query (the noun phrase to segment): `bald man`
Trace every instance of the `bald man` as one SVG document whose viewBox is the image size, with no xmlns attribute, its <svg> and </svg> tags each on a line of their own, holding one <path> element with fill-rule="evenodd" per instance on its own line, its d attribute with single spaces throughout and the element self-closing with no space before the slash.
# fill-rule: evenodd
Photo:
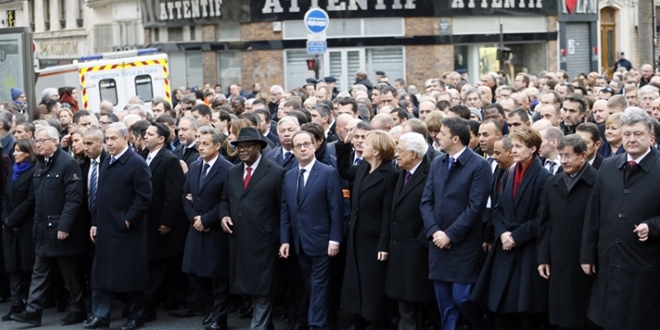
<svg viewBox="0 0 660 330">
<path fill-rule="evenodd" d="M 388 114 L 385 114 L 381 113 L 377 115 L 371 120 L 371 124 L 374 130 L 381 130 L 387 132 L 389 132 L 392 128 L 394 126 L 394 122 L 392 117 Z"/>
</svg>

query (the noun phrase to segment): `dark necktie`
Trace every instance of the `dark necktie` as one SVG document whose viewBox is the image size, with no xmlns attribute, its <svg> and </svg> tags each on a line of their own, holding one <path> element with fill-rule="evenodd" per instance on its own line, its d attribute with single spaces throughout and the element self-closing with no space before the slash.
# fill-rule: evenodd
<svg viewBox="0 0 660 330">
<path fill-rule="evenodd" d="M 359 157 L 355 159 L 353 165 L 360 165 L 360 163 L 361 163 L 363 159 Z"/>
<path fill-rule="evenodd" d="M 625 179 L 628 180 L 633 173 L 635 173 L 639 166 L 637 162 L 633 160 L 627 161 L 625 174 Z"/>
<path fill-rule="evenodd" d="M 117 159 L 113 156 L 111 156 L 109 161 L 109 165 L 112 165 L 116 160 Z"/>
<path fill-rule="evenodd" d="M 448 166 L 448 170 L 451 170 L 455 162 L 455 158 L 454 157 L 450 157 L 449 159 Z"/>
<path fill-rule="evenodd" d="M 247 174 L 246 175 L 244 179 L 244 189 L 246 189 L 248 185 L 251 178 L 252 168 L 248 166 L 246 169 Z"/>
<path fill-rule="evenodd" d="M 297 193 L 297 197 L 299 204 L 301 201 L 303 196 L 303 192 L 305 183 L 304 178 L 305 169 L 301 169 L 299 172 L 298 182 Z"/>
<path fill-rule="evenodd" d="M 95 209 L 96 200 L 97 186 L 97 179 L 98 171 L 97 167 L 98 163 L 95 159 L 92 162 L 92 170 L 90 179 L 89 184 L 89 210 L 92 211 Z"/>
<path fill-rule="evenodd" d="M 410 171 L 406 171 L 406 173 L 404 179 L 404 188 L 408 183 L 409 181 L 412 176 L 412 173 Z"/>
<path fill-rule="evenodd" d="M 292 156 L 291 152 L 285 152 L 283 160 L 283 166 L 286 166 L 289 162 L 290 161 Z"/>
<path fill-rule="evenodd" d="M 554 171 L 556 164 L 554 161 L 550 160 L 546 160 L 546 167 L 551 174 L 554 174 Z"/>
<path fill-rule="evenodd" d="M 210 166 L 208 163 L 204 163 L 204 165 L 202 171 L 200 175 L 200 179 L 199 186 L 201 187 L 203 185 L 208 174 L 208 170 Z"/>
</svg>

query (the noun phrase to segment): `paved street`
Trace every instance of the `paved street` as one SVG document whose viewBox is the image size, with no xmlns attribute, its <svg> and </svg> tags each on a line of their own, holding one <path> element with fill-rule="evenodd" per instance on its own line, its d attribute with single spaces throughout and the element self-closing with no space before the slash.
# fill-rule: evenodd
<svg viewBox="0 0 660 330">
<path fill-rule="evenodd" d="M 170 317 L 167 312 L 159 312 L 157 320 L 146 324 L 145 329 L 182 330 L 203 330 L 202 321 L 202 317 L 180 318 Z M 51 329 L 82 329 L 80 324 L 64 327 L 60 326 L 60 319 L 66 316 L 66 312 L 58 313 L 55 308 L 49 308 L 44 311 L 42 322 L 42 326 L 36 329 L 50 330 Z M 240 319 L 235 313 L 229 315 L 229 329 L 233 330 L 244 329 L 249 329 L 250 323 L 250 319 Z M 121 317 L 122 304 L 115 304 L 111 321 L 111 329 L 119 329 L 127 319 Z M 282 308 L 277 308 L 274 312 L 274 320 L 275 330 L 286 330 L 286 323 L 282 318 Z M 0 321 L 0 329 L 33 329 L 30 327 L 13 321 L 5 322 Z M 0 303 L 0 314 L 4 315 L 8 310 L 10 306 L 8 302 Z M 346 327 L 348 324 L 341 324 L 340 328 Z M 343 316 L 344 322 L 347 322 Z"/>
</svg>

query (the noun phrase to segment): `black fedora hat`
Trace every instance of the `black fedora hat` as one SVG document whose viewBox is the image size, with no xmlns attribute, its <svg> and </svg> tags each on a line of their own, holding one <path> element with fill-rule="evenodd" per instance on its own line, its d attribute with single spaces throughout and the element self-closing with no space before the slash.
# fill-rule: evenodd
<svg viewBox="0 0 660 330">
<path fill-rule="evenodd" d="M 245 127 L 240 130 L 237 140 L 231 142 L 232 146 L 237 147 L 237 144 L 241 142 L 259 142 L 262 149 L 267 146 L 267 142 L 262 139 L 262 134 L 252 127 Z"/>
</svg>

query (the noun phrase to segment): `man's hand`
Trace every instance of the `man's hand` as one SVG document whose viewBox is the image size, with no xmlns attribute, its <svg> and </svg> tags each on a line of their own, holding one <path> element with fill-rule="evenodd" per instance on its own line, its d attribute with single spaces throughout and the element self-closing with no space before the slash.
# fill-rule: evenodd
<svg viewBox="0 0 660 330">
<path fill-rule="evenodd" d="M 592 275 L 596 274 L 596 265 L 592 264 L 581 264 L 582 269 L 586 275 Z"/>
<path fill-rule="evenodd" d="M 349 129 L 351 130 L 347 130 L 347 134 L 345 138 L 344 143 L 350 144 L 351 143 L 352 143 L 353 136 L 354 134 L 353 129 Z"/>
<path fill-rule="evenodd" d="M 125 219 L 125 224 L 127 229 L 130 229 L 130 223 L 126 220 Z"/>
<path fill-rule="evenodd" d="M 191 193 L 190 193 L 185 196 L 186 200 L 190 201 L 191 203 L 193 200 L 193 198 Z"/>
<path fill-rule="evenodd" d="M 639 241 L 644 241 L 648 240 L 649 230 L 648 226 L 645 222 L 635 226 L 635 228 L 633 232 L 637 234 L 639 238 Z"/>
<path fill-rule="evenodd" d="M 378 261 L 386 261 L 388 258 L 388 252 L 384 252 L 380 251 L 378 253 Z"/>
<path fill-rule="evenodd" d="M 433 242 L 438 248 L 443 249 L 450 249 L 451 247 L 451 241 L 449 237 L 445 234 L 445 232 L 438 230 L 433 235 Z"/>
<path fill-rule="evenodd" d="M 201 232 L 205 230 L 205 229 L 201 221 L 201 216 L 199 215 L 194 217 L 194 222 L 193 226 L 196 230 Z"/>
<path fill-rule="evenodd" d="M 231 226 L 233 226 L 233 223 L 230 217 L 227 216 L 223 217 L 221 221 L 222 230 L 230 234 L 234 233 L 233 232 L 230 227 Z"/>
<path fill-rule="evenodd" d="M 185 173 L 186 175 L 188 171 L 188 167 L 185 161 L 181 160 L 180 161 L 180 165 L 185 176 Z"/>
<path fill-rule="evenodd" d="M 69 234 L 69 233 L 63 231 L 59 231 L 59 229 L 57 233 L 57 237 L 59 240 L 63 240 L 67 238 L 68 238 Z"/>
<path fill-rule="evenodd" d="M 290 244 L 286 243 L 285 243 L 280 246 L 279 254 L 280 258 L 288 258 L 289 254 Z"/>
<path fill-rule="evenodd" d="M 540 276 L 547 280 L 550 276 L 550 268 L 549 264 L 543 263 L 545 264 L 540 264 L 538 267 L 538 269 Z"/>
<path fill-rule="evenodd" d="M 336 256 L 339 252 L 339 245 L 333 243 L 329 243 L 328 248 L 328 255 L 331 257 Z"/>
<path fill-rule="evenodd" d="M 515 242 L 512 237 L 511 232 L 507 231 L 500 236 L 501 241 L 503 250 L 508 251 L 514 248 L 515 246 Z"/>
<path fill-rule="evenodd" d="M 484 252 L 489 252 L 492 247 L 492 244 L 490 243 L 485 242 L 483 243 L 482 244 L 482 248 Z"/>
<path fill-rule="evenodd" d="M 163 236 L 169 234 L 171 230 L 170 227 L 162 225 L 161 225 L 159 229 L 159 234 Z"/>
<path fill-rule="evenodd" d="M 97 226 L 92 226 L 90 229 L 90 237 L 92 241 L 92 242 L 96 243 Z"/>
</svg>

